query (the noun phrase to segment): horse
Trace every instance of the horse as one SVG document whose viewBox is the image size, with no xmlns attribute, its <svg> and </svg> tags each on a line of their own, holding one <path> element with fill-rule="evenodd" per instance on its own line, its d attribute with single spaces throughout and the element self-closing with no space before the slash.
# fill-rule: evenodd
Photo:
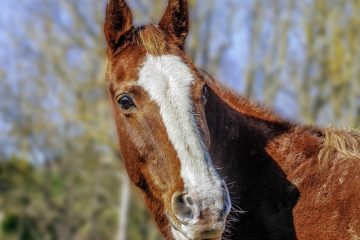
<svg viewBox="0 0 360 240">
<path fill-rule="evenodd" d="M 187 0 L 170 0 L 164 14 L 159 23 L 138 27 L 133 26 L 132 12 L 124 0 L 111 0 L 107 3 L 104 31 L 107 43 L 107 66 L 106 81 L 118 135 L 120 150 L 129 178 L 142 192 L 146 203 L 164 237 L 171 240 L 212 239 L 257 239 L 261 240 L 298 239 L 346 239 L 351 240 L 360 239 L 360 134 L 356 132 L 307 126 L 284 120 L 269 110 L 252 102 L 229 89 L 195 66 L 193 62 L 185 53 L 184 46 L 189 30 L 189 12 Z"/>
</svg>

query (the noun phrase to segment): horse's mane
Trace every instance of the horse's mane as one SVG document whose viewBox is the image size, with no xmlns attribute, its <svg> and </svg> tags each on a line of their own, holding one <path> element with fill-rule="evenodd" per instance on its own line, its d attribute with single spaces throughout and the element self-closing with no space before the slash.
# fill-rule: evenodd
<svg viewBox="0 0 360 240">
<path fill-rule="evenodd" d="M 319 153 L 318 157 L 321 165 L 325 164 L 328 161 L 332 159 L 360 159 L 360 132 L 355 130 L 339 130 L 330 128 L 324 130 L 324 141 L 323 146 Z"/>
</svg>

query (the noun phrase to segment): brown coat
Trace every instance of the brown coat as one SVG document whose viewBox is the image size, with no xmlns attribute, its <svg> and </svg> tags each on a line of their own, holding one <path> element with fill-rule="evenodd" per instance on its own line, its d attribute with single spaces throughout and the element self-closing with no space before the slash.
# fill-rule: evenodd
<svg viewBox="0 0 360 240">
<path fill-rule="evenodd" d="M 360 133 L 344 131 L 306 127 L 282 120 L 264 108 L 254 105 L 250 101 L 238 96 L 207 77 L 207 81 L 210 88 L 206 110 L 206 115 L 211 137 L 211 154 L 215 163 L 219 168 L 220 174 L 231 183 L 230 191 L 233 202 L 237 207 L 232 216 L 237 220 L 231 224 L 229 239 L 284 239 L 351 240 L 360 239 Z"/>
</svg>

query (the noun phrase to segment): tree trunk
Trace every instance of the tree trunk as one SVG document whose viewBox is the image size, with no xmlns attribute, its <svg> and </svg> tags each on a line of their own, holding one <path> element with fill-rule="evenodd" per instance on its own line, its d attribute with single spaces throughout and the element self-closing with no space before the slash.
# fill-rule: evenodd
<svg viewBox="0 0 360 240">
<path fill-rule="evenodd" d="M 120 198 L 119 213 L 119 223 L 117 240 L 126 240 L 126 236 L 127 236 L 126 232 L 127 226 L 129 202 L 130 198 L 130 193 L 129 180 L 126 174 L 122 172 L 121 177 L 121 182 L 122 182 L 120 191 L 120 195 L 119 200 Z"/>
</svg>

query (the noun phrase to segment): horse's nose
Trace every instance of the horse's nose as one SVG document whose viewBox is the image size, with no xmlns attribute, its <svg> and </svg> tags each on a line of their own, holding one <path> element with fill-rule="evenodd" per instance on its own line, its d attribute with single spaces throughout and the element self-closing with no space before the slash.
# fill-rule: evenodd
<svg viewBox="0 0 360 240">
<path fill-rule="evenodd" d="M 209 194 L 208 196 L 201 196 L 195 193 L 192 194 L 188 193 L 180 193 L 182 194 L 174 193 L 172 200 L 172 207 L 176 217 L 181 223 L 186 225 L 205 224 L 212 222 L 224 222 L 226 217 L 229 212 L 229 202 L 227 198 L 228 195 Z"/>
<path fill-rule="evenodd" d="M 179 221 L 183 223 L 188 223 L 192 221 L 196 216 L 197 212 L 197 208 L 194 204 L 193 198 L 187 194 L 182 193 L 182 194 L 175 193 L 172 199 L 172 207 L 175 214 Z"/>
</svg>

